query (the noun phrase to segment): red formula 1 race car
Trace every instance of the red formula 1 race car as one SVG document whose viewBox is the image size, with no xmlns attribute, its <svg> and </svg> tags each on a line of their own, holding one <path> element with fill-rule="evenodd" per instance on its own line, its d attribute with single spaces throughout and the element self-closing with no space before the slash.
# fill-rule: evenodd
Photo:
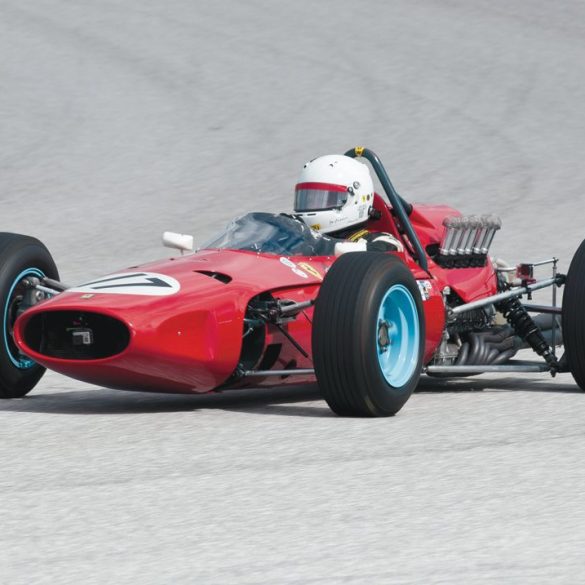
<svg viewBox="0 0 585 585">
<path fill-rule="evenodd" d="M 340 252 L 346 244 L 312 230 L 292 216 L 254 212 L 234 220 L 222 234 L 195 253 L 139 266 L 70 289 L 60 282 L 55 264 L 43 244 L 32 237 L 0 233 L 0 315 L 3 323 L 0 344 L 0 397 L 22 397 L 36 385 L 46 368 L 92 384 L 126 390 L 186 393 L 202 393 L 247 387 L 278 386 L 317 381 L 324 398 L 336 414 L 359 416 L 395 415 L 415 389 L 422 373 L 446 377 L 492 372 L 571 372 L 579 386 L 585 390 L 585 243 L 578 249 L 567 275 L 556 274 L 556 259 L 551 259 L 552 277 L 537 282 L 532 275 L 535 265 L 499 266 L 489 257 L 489 247 L 500 224 L 495 217 L 464 217 L 451 207 L 408 204 L 396 192 L 377 155 L 361 146 L 345 154 L 369 160 L 388 198 L 375 195 L 370 227 L 398 238 L 404 245 L 403 252 Z M 541 288 L 565 286 L 563 308 L 522 304 L 521 298 Z M 518 350 L 530 346 L 540 358 L 529 362 L 512 359 Z M 166 237 L 177 248 L 189 248 L 176 233 Z M 564 342 L 565 352 L 559 360 L 554 348 Z"/>
</svg>

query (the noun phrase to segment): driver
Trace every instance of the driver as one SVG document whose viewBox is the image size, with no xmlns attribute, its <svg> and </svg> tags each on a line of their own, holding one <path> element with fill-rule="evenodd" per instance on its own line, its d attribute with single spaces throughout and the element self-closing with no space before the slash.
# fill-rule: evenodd
<svg viewBox="0 0 585 585">
<path fill-rule="evenodd" d="M 343 155 L 327 155 L 311 160 L 305 164 L 295 188 L 294 213 L 312 229 L 329 236 L 358 244 L 353 250 L 382 251 L 404 251 L 403 244 L 391 234 L 368 230 L 366 225 L 373 209 L 374 187 L 367 165 Z"/>
</svg>

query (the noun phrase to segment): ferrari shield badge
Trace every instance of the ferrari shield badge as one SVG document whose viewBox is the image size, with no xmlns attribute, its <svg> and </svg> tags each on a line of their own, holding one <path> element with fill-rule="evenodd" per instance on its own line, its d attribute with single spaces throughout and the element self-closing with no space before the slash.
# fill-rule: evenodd
<svg viewBox="0 0 585 585">
<path fill-rule="evenodd" d="M 323 280 L 323 277 L 315 267 L 310 264 L 305 262 L 302 262 L 298 264 L 299 268 L 300 268 L 311 275 L 320 280 Z"/>
</svg>

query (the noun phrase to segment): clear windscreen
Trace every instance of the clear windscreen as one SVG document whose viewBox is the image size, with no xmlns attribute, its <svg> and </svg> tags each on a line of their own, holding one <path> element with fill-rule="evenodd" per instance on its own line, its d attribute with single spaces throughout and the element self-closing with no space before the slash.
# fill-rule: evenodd
<svg viewBox="0 0 585 585">
<path fill-rule="evenodd" d="M 222 232 L 202 245 L 200 249 L 223 249 L 244 250 L 286 256 L 325 256 L 334 254 L 335 245 L 339 240 L 321 234 L 311 229 L 303 222 L 289 215 L 254 212 L 234 219 Z"/>
</svg>

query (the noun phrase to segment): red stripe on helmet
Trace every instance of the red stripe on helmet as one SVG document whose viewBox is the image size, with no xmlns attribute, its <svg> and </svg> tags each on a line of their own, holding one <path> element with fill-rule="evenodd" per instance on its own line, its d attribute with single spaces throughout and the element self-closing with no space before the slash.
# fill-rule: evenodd
<svg viewBox="0 0 585 585">
<path fill-rule="evenodd" d="M 347 192 L 348 188 L 342 185 L 325 183 L 315 182 L 305 182 L 296 184 L 295 189 L 296 190 L 310 189 L 328 191 Z"/>
</svg>

